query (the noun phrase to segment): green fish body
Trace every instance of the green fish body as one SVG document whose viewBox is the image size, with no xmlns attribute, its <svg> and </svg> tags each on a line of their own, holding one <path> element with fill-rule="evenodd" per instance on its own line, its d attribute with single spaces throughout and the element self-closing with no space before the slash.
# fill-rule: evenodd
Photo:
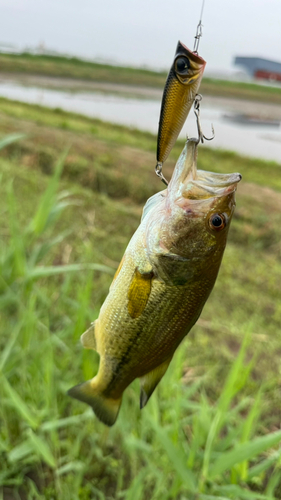
<svg viewBox="0 0 281 500">
<path fill-rule="evenodd" d="M 141 389 L 140 402 L 141 409 L 145 405 L 167 369 L 178 345 L 196 322 L 215 283 L 226 243 L 229 226 L 235 207 L 235 189 L 241 178 L 240 174 L 217 174 L 196 170 L 197 149 L 197 140 L 189 139 L 178 161 L 168 188 L 149 199 L 144 208 L 141 224 L 133 236 L 125 252 L 98 318 L 90 328 L 81 336 L 83 347 L 95 349 L 100 355 L 99 373 L 92 379 L 69 390 L 70 395 L 91 405 L 98 418 L 107 425 L 113 425 L 118 415 L 124 390 L 136 378 L 140 378 Z"/>
</svg>

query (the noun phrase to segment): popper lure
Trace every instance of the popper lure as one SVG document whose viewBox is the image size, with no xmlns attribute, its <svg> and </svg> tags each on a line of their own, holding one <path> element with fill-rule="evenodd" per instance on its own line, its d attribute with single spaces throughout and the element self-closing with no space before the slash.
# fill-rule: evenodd
<svg viewBox="0 0 281 500">
<path fill-rule="evenodd" d="M 166 81 L 163 93 L 158 131 L 157 152 L 157 164 L 155 169 L 156 173 L 166 185 L 168 184 L 162 173 L 162 167 L 176 141 L 191 108 L 199 89 L 206 63 L 204 59 L 198 55 L 198 49 L 200 38 L 202 35 L 202 14 L 204 5 L 203 1 L 200 19 L 197 29 L 193 51 L 189 50 L 183 43 L 179 41 L 176 50 L 175 56 Z"/>
</svg>

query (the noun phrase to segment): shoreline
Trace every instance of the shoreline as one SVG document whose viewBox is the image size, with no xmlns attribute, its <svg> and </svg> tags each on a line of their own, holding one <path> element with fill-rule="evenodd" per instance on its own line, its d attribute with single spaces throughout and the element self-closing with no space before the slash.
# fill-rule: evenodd
<svg viewBox="0 0 281 500">
<path fill-rule="evenodd" d="M 0 84 L 9 83 L 32 87 L 37 87 L 42 89 L 57 90 L 68 92 L 78 93 L 103 92 L 101 93 L 122 95 L 131 98 L 135 98 L 160 101 L 163 93 L 162 89 L 140 86 L 83 80 L 61 77 L 57 77 L 34 75 L 24 75 L 20 73 L 9 74 L 7 73 L 0 73 Z M 231 96 L 227 97 L 221 97 L 205 94 L 204 95 L 204 103 L 211 107 L 222 107 L 232 112 L 241 113 L 248 115 L 252 115 L 262 119 L 281 120 L 281 105 L 277 104 L 245 99 L 240 99 Z"/>
</svg>

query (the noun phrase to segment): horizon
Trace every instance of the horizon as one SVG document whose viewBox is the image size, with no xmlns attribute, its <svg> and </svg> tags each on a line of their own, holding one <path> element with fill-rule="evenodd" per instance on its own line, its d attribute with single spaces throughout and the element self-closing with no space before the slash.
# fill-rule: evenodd
<svg viewBox="0 0 281 500">
<path fill-rule="evenodd" d="M 48 47 L 41 43 L 34 46 L 27 46 L 21 49 L 15 44 L 9 44 L 5 42 L 0 42 L 0 54 L 22 55 L 27 54 L 34 56 L 61 57 L 68 59 L 75 59 L 91 63 L 118 67 L 144 70 L 158 73 L 167 72 L 170 67 L 162 68 L 154 68 L 146 64 L 141 65 L 123 64 L 113 59 L 111 60 L 107 58 L 92 58 L 75 54 L 68 52 L 63 52 L 59 50 Z M 251 77 L 249 73 L 239 65 L 235 65 L 234 61 L 231 69 L 206 69 L 205 75 L 216 78 L 220 75 L 226 77 L 240 77 L 244 80 L 251 81 L 258 84 L 269 84 L 266 80 L 255 79 Z M 235 54 L 233 60 L 237 57 L 256 59 L 281 64 L 281 60 L 268 59 L 264 57 L 259 56 Z"/>
<path fill-rule="evenodd" d="M 117 3 L 112 0 L 106 0 L 102 3 L 95 1 L 90 3 L 86 0 L 59 0 L 50 0 L 47 4 L 41 0 L 0 0 L 0 19 L 2 43 L 8 46 L 15 45 L 20 52 L 27 47 L 45 46 L 54 51 L 93 61 L 101 61 L 119 66 L 144 67 L 157 71 L 167 70 L 172 61 L 178 39 L 192 49 L 201 10 L 201 0 L 177 0 L 173 3 L 161 0 L 121 0 Z M 207 62 L 207 71 L 233 71 L 233 60 L 236 55 L 247 57 L 257 57 L 274 60 L 275 48 L 281 46 L 280 22 L 281 16 L 281 4 L 279 0 L 238 0 L 234 3 L 221 0 L 207 0 L 203 14 L 203 35 L 200 41 L 199 52 Z"/>
</svg>

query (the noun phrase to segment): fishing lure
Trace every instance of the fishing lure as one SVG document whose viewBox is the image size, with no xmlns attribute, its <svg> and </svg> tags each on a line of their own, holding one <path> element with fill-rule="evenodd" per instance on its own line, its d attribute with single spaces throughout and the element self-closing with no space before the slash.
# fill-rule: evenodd
<svg viewBox="0 0 281 500">
<path fill-rule="evenodd" d="M 200 85 L 206 63 L 200 56 L 192 52 L 179 41 L 177 47 L 175 57 L 167 78 L 163 94 L 161 108 L 158 133 L 157 150 L 157 162 L 162 164 L 167 158 L 181 130 L 194 101 Z"/>
<path fill-rule="evenodd" d="M 176 50 L 175 56 L 170 70 L 168 74 L 163 93 L 161 107 L 158 132 L 157 149 L 157 163 L 155 169 L 156 173 L 167 186 L 168 183 L 162 173 L 162 167 L 176 141 L 198 92 L 206 64 L 206 62 L 198 53 L 199 42 L 202 35 L 202 17 L 204 6 L 203 0 L 200 19 L 197 28 L 193 51 L 191 51 L 179 40 Z"/>
</svg>

